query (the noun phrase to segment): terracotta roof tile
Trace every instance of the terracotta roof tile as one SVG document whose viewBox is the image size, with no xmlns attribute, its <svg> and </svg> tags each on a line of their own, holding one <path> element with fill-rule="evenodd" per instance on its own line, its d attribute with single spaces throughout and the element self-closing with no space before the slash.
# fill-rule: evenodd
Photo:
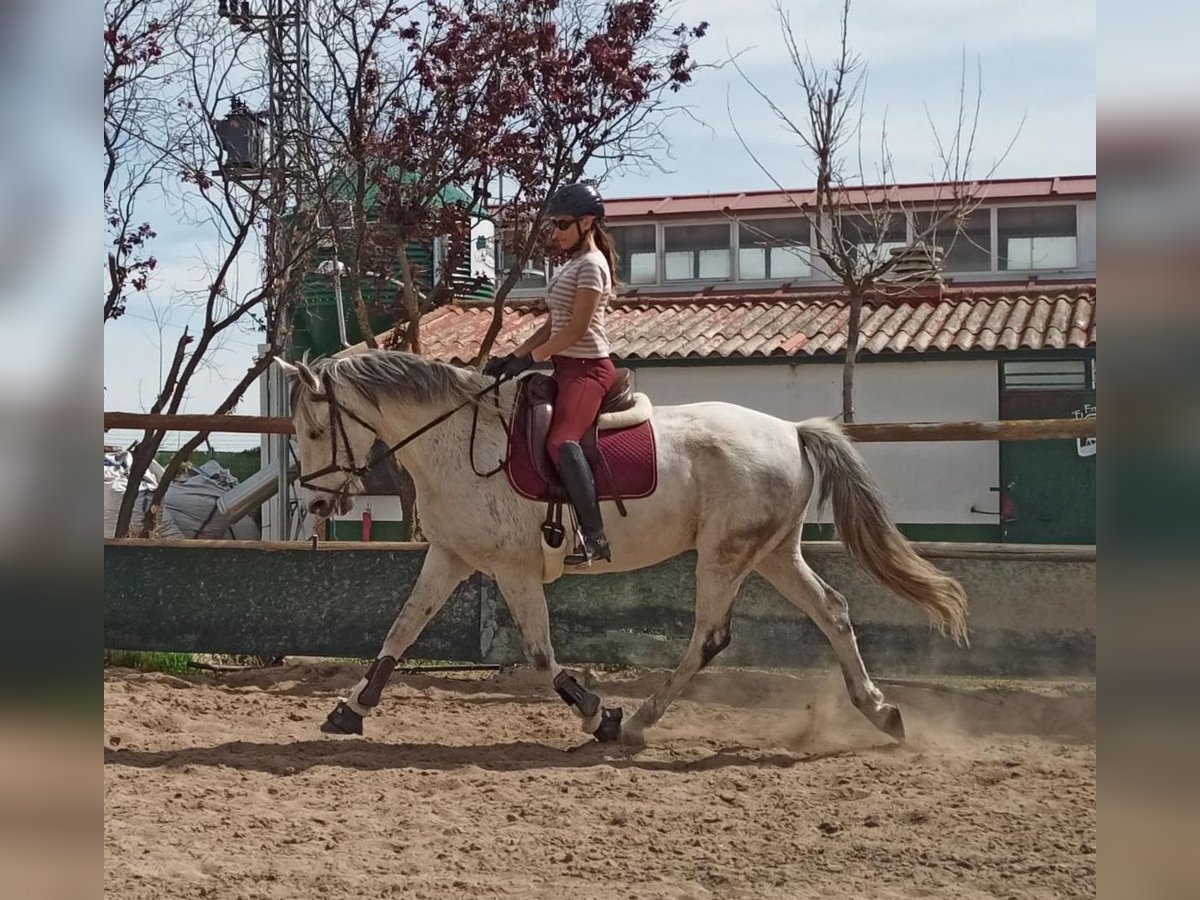
<svg viewBox="0 0 1200 900">
<path fill-rule="evenodd" d="M 829 292 L 778 291 L 738 292 L 713 290 L 705 294 L 645 294 L 613 304 L 606 319 L 615 357 L 626 359 L 751 358 L 834 355 L 845 349 L 848 305 L 845 295 Z M 1086 348 L 1095 344 L 1095 283 L 1032 290 L 1007 286 L 945 289 L 941 296 L 871 297 L 864 304 L 862 323 L 863 353 L 878 356 L 946 351 Z M 490 306 L 450 306 L 425 315 L 422 324 L 422 341 L 427 355 L 461 364 L 472 360 L 492 318 Z M 545 307 L 538 301 L 516 301 L 508 306 L 495 353 L 506 352 L 531 335 L 545 317 Z"/>
</svg>

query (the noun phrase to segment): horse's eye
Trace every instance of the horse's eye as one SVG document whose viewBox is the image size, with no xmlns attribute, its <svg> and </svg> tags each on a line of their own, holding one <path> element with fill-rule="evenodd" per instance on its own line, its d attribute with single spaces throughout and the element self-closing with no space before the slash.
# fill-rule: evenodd
<svg viewBox="0 0 1200 900">
<path fill-rule="evenodd" d="M 317 440 L 322 436 L 322 432 L 315 430 L 309 430 L 307 433 L 308 438 L 311 440 Z"/>
</svg>

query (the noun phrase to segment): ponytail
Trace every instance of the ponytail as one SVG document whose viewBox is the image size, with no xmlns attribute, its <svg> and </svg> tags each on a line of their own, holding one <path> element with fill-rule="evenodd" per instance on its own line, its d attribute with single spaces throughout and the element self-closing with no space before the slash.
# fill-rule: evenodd
<svg viewBox="0 0 1200 900">
<path fill-rule="evenodd" d="M 605 258 L 609 268 L 612 288 L 615 295 L 618 286 L 617 273 L 618 258 L 615 249 L 615 243 L 602 218 L 597 218 L 593 226 L 592 233 L 597 248 Z"/>
</svg>

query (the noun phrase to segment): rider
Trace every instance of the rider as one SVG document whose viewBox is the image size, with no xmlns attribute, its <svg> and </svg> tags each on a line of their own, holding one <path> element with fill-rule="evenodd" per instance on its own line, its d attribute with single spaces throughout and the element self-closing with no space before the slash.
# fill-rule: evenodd
<svg viewBox="0 0 1200 900">
<path fill-rule="evenodd" d="M 568 555 L 566 563 L 579 566 L 597 558 L 612 560 L 591 470 L 579 442 L 596 420 L 603 398 L 616 379 L 604 326 L 605 310 L 614 293 L 615 250 L 613 240 L 604 224 L 604 205 L 598 190 L 588 183 L 565 184 L 550 197 L 547 210 L 554 229 L 552 242 L 556 249 L 566 252 L 570 259 L 555 272 L 547 287 L 546 300 L 550 315 L 537 332 L 511 354 L 491 361 L 485 369 L 486 374 L 516 376 L 535 364 L 551 359 L 557 384 L 557 397 L 546 449 L 555 465 L 575 510 L 584 540 L 581 553 Z"/>
</svg>

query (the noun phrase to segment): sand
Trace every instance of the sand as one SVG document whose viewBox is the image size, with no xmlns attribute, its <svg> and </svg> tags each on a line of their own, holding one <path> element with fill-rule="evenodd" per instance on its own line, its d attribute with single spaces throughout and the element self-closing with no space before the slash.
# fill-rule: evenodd
<svg viewBox="0 0 1200 900">
<path fill-rule="evenodd" d="M 1095 896 L 1095 693 L 1090 685 L 1025 685 L 949 691 L 910 686 L 884 687 L 904 711 L 910 741 L 899 747 L 874 730 L 848 705 L 839 679 L 721 670 L 704 673 L 638 751 L 586 743 L 568 709 L 529 671 L 395 676 L 362 738 L 322 736 L 316 729 L 337 698 L 363 671 L 354 665 L 291 664 L 271 669 L 185 678 L 113 668 L 105 671 L 105 896 L 117 900 L 520 897 L 527 898 L 1061 898 Z M 599 678 L 602 693 L 631 710 L 663 673 L 626 671 Z"/>
</svg>

